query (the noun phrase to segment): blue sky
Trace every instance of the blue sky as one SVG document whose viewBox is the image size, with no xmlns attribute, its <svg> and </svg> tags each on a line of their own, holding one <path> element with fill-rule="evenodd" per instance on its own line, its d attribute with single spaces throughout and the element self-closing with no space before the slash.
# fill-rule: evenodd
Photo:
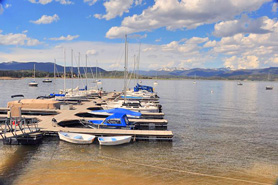
<svg viewBox="0 0 278 185">
<path fill-rule="evenodd" d="M 97 60 L 100 67 L 109 70 L 123 70 L 124 34 L 128 34 L 129 46 L 129 68 L 132 68 L 134 57 L 139 56 L 139 46 L 141 42 L 140 57 L 140 69 L 146 70 L 166 68 L 212 68 L 229 67 L 233 69 L 262 68 L 273 66 L 278 66 L 278 34 L 277 3 L 271 0 L 254 0 L 250 1 L 234 0 L 159 0 L 153 1 L 139 0 L 21 0 L 0 0 L 0 62 L 18 61 L 23 62 L 35 61 L 42 62 L 53 62 L 56 58 L 58 63 L 63 64 L 64 50 L 66 51 L 66 63 L 70 66 L 71 50 L 74 54 L 74 65 L 76 65 L 79 52 L 81 57 L 81 65 L 85 64 L 85 55 L 88 55 L 89 65 L 95 66 Z"/>
</svg>

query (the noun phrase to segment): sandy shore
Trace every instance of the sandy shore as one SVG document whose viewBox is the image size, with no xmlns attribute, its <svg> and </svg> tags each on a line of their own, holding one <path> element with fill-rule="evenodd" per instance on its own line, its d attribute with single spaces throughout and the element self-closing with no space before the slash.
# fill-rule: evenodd
<svg viewBox="0 0 278 185">
<path fill-rule="evenodd" d="M 0 77 L 0 80 L 17 80 L 22 78 L 18 78 L 8 77 Z"/>
</svg>

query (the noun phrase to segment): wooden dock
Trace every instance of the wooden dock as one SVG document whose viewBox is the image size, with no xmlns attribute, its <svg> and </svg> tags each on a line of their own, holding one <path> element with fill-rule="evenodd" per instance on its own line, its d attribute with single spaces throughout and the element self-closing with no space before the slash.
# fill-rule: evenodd
<svg viewBox="0 0 278 185">
<path fill-rule="evenodd" d="M 89 120 L 93 118 L 82 118 L 75 115 L 82 112 L 88 112 L 88 107 L 94 107 L 98 103 L 104 100 L 106 100 L 114 96 L 114 93 L 110 93 L 101 99 L 96 99 L 83 102 L 79 105 L 74 105 L 72 110 L 36 110 L 39 111 L 44 111 L 47 113 L 53 113 L 48 115 L 42 114 L 38 114 L 40 115 L 34 116 L 37 118 L 40 131 L 46 134 L 56 133 L 60 131 L 92 134 L 99 136 L 108 135 L 130 135 L 137 139 L 146 139 L 167 140 L 171 140 L 173 136 L 172 131 L 164 130 L 141 130 L 119 129 L 99 129 L 79 128 L 61 127 L 53 122 L 53 117 L 57 122 L 57 123 L 65 121 L 87 119 L 85 120 Z M 131 122 L 150 123 L 154 124 L 167 125 L 168 121 L 164 119 L 130 119 Z M 94 118 L 93 119 L 103 120 L 106 118 Z M 9 110 L 1 108 L 0 111 L 7 111 Z M 22 116 L 25 117 L 31 117 L 29 116 Z"/>
</svg>

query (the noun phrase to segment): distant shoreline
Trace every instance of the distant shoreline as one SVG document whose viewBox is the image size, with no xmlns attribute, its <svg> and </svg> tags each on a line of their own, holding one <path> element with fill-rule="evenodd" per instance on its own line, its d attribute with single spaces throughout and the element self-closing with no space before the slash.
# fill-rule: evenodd
<svg viewBox="0 0 278 185">
<path fill-rule="evenodd" d="M 0 77 L 0 80 L 18 80 L 23 78 L 8 77 Z"/>
</svg>

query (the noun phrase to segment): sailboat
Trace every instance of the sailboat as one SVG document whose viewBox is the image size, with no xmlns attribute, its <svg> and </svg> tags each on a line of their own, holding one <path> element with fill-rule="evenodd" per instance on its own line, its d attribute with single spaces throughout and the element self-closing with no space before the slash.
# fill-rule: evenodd
<svg viewBox="0 0 278 185">
<path fill-rule="evenodd" d="M 33 87 L 37 87 L 38 85 L 38 84 L 35 80 L 35 63 L 34 65 L 34 78 L 33 79 L 28 85 Z"/>
<path fill-rule="evenodd" d="M 196 81 L 196 75 L 195 73 L 194 78 L 193 84 L 194 84 L 198 83 Z"/>
<path fill-rule="evenodd" d="M 267 87 L 266 85 L 266 90 L 273 90 L 273 86 L 268 85 Z M 268 73 L 268 81 L 270 81 L 270 73 Z"/>
<path fill-rule="evenodd" d="M 159 85 L 158 84 L 157 79 L 157 72 L 156 74 L 156 79 L 153 84 L 155 86 Z"/>
</svg>

